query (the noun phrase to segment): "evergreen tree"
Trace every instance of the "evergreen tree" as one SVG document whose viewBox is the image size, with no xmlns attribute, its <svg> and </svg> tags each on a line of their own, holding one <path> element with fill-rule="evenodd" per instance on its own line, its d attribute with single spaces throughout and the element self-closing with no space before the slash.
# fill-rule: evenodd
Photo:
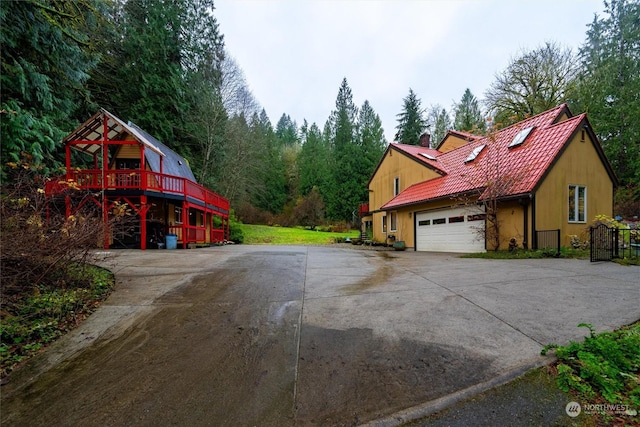
<svg viewBox="0 0 640 427">
<path fill-rule="evenodd" d="M 322 133 L 314 122 L 303 135 L 304 140 L 298 157 L 299 191 L 301 196 L 306 196 L 315 186 L 323 197 L 326 200 L 327 185 L 329 180 L 329 171 L 328 167 L 330 151 L 323 138 Z"/>
<path fill-rule="evenodd" d="M 357 139 L 357 126 L 356 121 L 357 109 L 353 102 L 351 90 L 345 77 L 341 84 L 336 101 L 336 108 L 330 116 L 333 165 L 331 185 L 328 197 L 327 212 L 329 219 L 351 221 L 353 211 L 359 206 L 361 190 L 358 174 L 358 153 L 356 149 Z"/>
<path fill-rule="evenodd" d="M 297 125 L 294 120 L 293 122 L 288 114 L 283 114 L 277 123 L 275 132 L 280 141 L 282 145 L 286 146 L 299 144 L 299 139 Z"/>
<path fill-rule="evenodd" d="M 286 145 L 280 148 L 280 157 L 284 167 L 284 174 L 286 185 L 286 197 L 287 203 L 295 203 L 299 195 L 299 181 L 298 158 L 301 148 L 298 143 L 290 145 Z"/>
<path fill-rule="evenodd" d="M 367 100 L 366 100 L 361 108 L 358 121 L 359 137 L 359 154 L 360 160 L 357 165 L 361 184 L 360 203 L 368 202 L 368 192 L 367 183 L 381 157 L 386 147 L 386 142 L 380 118 L 375 112 Z"/>
<path fill-rule="evenodd" d="M 89 37 L 98 27 L 102 3 L 96 0 L 60 1 L 43 2 L 32 0 L 20 1 L 0 1 L 0 38 L 1 52 L 0 131 L 2 135 L 1 157 L 3 170 L 7 161 L 18 161 L 23 151 L 31 155 L 36 163 L 47 163 L 49 167 L 55 165 L 53 159 L 59 156 L 56 147 L 59 142 L 76 124 L 90 100 L 90 95 L 85 86 L 89 72 L 98 60 Z"/>
<path fill-rule="evenodd" d="M 461 131 L 465 131 L 470 132 L 475 130 L 484 131 L 486 128 L 486 123 L 480 108 L 478 101 L 467 87 L 459 103 L 455 105 L 454 116 L 455 114 L 454 129 Z"/>
<path fill-rule="evenodd" d="M 240 114 L 230 118 L 225 129 L 225 155 L 220 168 L 221 177 L 220 181 L 221 193 L 230 200 L 232 206 L 240 207 L 250 202 L 251 190 L 257 186 L 262 188 L 261 183 L 263 177 L 258 171 L 263 165 L 259 153 L 259 146 L 253 143 L 251 132 L 244 115 Z"/>
<path fill-rule="evenodd" d="M 446 109 L 437 104 L 431 106 L 430 110 L 428 123 L 431 130 L 431 145 L 436 146 L 440 143 L 452 125 L 450 117 Z"/>
<path fill-rule="evenodd" d="M 184 113 L 184 128 L 179 133 L 184 139 L 179 143 L 184 153 L 190 152 L 194 171 L 199 178 L 200 183 L 211 188 L 218 188 L 220 169 L 216 166 L 221 163 L 224 156 L 224 137 L 228 113 L 224 107 L 221 88 L 223 79 L 222 64 L 225 59 L 224 42 L 216 19 L 213 14 L 214 8 L 213 0 L 185 0 L 182 13 L 181 34 L 181 67 L 185 81 L 187 109 Z M 189 146 L 188 150 L 183 146 Z"/>
<path fill-rule="evenodd" d="M 421 102 L 411 88 L 407 97 L 403 99 L 403 111 L 397 115 L 398 119 L 397 132 L 395 136 L 396 142 L 404 144 L 417 145 L 419 144 L 420 137 L 426 128 L 426 122 L 423 116 L 423 111 L 421 107 Z"/>
<path fill-rule="evenodd" d="M 640 11 L 640 3 L 636 1 L 614 0 L 605 3 L 605 15 L 599 19 L 596 15 L 587 32 L 587 39 L 580 52 L 582 70 L 579 77 L 577 104 L 580 111 L 587 111 L 594 128 L 615 171 L 623 184 L 631 184 L 640 185 Z"/>
<path fill-rule="evenodd" d="M 122 56 L 119 61 L 117 80 L 122 89 L 113 95 L 119 108 L 118 114 L 131 120 L 175 150 L 189 158 L 189 152 L 178 142 L 184 140 L 183 133 L 186 127 L 184 114 L 188 109 L 188 89 L 182 68 L 183 54 L 181 35 L 183 22 L 184 4 L 179 1 L 134 0 L 126 2 L 123 9 L 123 21 Z"/>
<path fill-rule="evenodd" d="M 279 143 L 264 109 L 259 116 L 255 113 L 252 119 L 250 137 L 256 154 L 253 159 L 244 159 L 254 164 L 253 168 L 257 177 L 248 190 L 251 194 L 250 203 L 260 209 L 275 214 L 282 211 L 287 199 L 285 166 L 283 162 Z"/>
<path fill-rule="evenodd" d="M 214 14 L 213 0 L 130 0 L 123 3 L 116 2 L 110 14 L 116 28 L 114 32 L 106 35 L 112 39 L 102 44 L 105 54 L 105 69 L 114 71 L 110 76 L 98 73 L 95 88 L 102 84 L 107 90 L 100 91 L 100 100 L 113 107 L 115 113 L 124 118 L 132 120 L 173 149 L 189 158 L 201 158 L 202 140 L 211 141 L 211 135 L 216 134 L 214 139 L 219 140 L 225 131 L 218 126 L 222 118 L 221 67 L 224 56 L 224 44 Z M 207 162 L 194 162 L 201 173 L 209 174 L 209 157 L 204 156 Z M 213 132 L 211 128 L 212 120 L 205 120 L 206 114 L 212 114 L 216 119 L 218 129 Z M 201 131 L 202 122 L 207 122 L 209 129 Z"/>
</svg>

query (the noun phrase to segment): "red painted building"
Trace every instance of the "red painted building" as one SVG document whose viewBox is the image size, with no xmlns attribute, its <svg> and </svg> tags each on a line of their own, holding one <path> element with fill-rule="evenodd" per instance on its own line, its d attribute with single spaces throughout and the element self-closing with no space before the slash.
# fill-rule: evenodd
<svg viewBox="0 0 640 427">
<path fill-rule="evenodd" d="M 47 195 L 54 197 L 65 193 L 65 208 L 67 217 L 76 214 L 86 203 L 93 203 L 100 208 L 106 229 L 104 247 L 121 247 L 145 249 L 162 247 L 167 235 L 177 239 L 177 244 L 185 248 L 191 245 L 205 245 L 226 242 L 229 238 L 229 200 L 198 184 L 186 160 L 131 122 L 127 123 L 102 108 L 98 113 L 77 128 L 63 140 L 66 152 L 66 176 L 50 182 L 46 188 Z M 107 227 L 114 207 L 123 207 L 135 215 L 136 221 L 124 231 Z M 88 157 L 90 167 L 73 165 L 72 151 L 77 151 Z M 83 197 L 76 198 L 63 190 L 69 186 L 60 182 L 72 183 L 75 189 L 86 190 Z"/>
</svg>

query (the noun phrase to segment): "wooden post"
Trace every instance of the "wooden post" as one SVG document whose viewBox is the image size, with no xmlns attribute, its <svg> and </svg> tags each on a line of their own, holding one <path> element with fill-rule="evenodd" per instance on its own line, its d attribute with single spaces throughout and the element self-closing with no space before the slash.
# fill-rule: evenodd
<svg viewBox="0 0 640 427">
<path fill-rule="evenodd" d="M 65 147 L 65 155 L 66 179 L 68 180 L 71 176 L 71 151 L 70 144 L 66 142 Z"/>
<path fill-rule="evenodd" d="M 101 178 L 103 217 L 104 239 L 105 239 L 104 248 L 109 250 L 109 236 L 108 219 L 109 215 L 108 202 L 105 192 L 106 182 L 106 172 L 108 169 L 108 118 L 106 114 L 103 114 L 103 129 L 102 152 L 103 159 L 102 160 L 102 174 Z"/>
<path fill-rule="evenodd" d="M 146 218 L 147 208 L 147 196 L 143 195 L 139 197 L 141 205 L 139 213 L 140 219 L 140 225 L 141 239 L 140 246 L 141 250 L 146 250 L 146 244 L 147 238 L 146 240 L 147 224 Z"/>
</svg>

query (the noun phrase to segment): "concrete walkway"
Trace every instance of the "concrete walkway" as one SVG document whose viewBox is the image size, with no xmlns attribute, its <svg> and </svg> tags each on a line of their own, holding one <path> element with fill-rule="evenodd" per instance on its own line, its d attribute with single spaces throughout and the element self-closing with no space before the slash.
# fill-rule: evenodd
<svg viewBox="0 0 640 427">
<path fill-rule="evenodd" d="M 577 260 L 496 260 L 462 259 L 446 254 L 355 250 L 335 247 L 228 246 L 184 251 L 113 251 L 100 254 L 119 280 L 115 292 L 85 323 L 9 377 L 9 383 L 2 387 L 2 425 L 278 425 L 394 425 L 432 413 L 473 394 L 505 382 L 531 368 L 551 361 L 539 355 L 543 345 L 581 339 L 586 330 L 576 326 L 585 321 L 599 330 L 611 330 L 640 319 L 640 268 Z"/>
</svg>

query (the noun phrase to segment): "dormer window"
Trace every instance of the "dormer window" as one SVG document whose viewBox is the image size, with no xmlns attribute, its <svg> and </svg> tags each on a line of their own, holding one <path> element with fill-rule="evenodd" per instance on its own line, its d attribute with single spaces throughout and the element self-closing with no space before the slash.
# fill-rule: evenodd
<svg viewBox="0 0 640 427">
<path fill-rule="evenodd" d="M 517 146 L 522 145 L 528 136 L 534 128 L 533 125 L 532 127 L 528 127 L 518 132 L 512 141 L 508 146 L 508 148 L 516 147 Z"/>
<path fill-rule="evenodd" d="M 481 145 L 477 147 L 473 149 L 473 150 L 465 160 L 465 164 L 466 163 L 470 162 L 476 159 L 477 157 L 483 150 L 486 146 L 487 145 Z"/>
</svg>

